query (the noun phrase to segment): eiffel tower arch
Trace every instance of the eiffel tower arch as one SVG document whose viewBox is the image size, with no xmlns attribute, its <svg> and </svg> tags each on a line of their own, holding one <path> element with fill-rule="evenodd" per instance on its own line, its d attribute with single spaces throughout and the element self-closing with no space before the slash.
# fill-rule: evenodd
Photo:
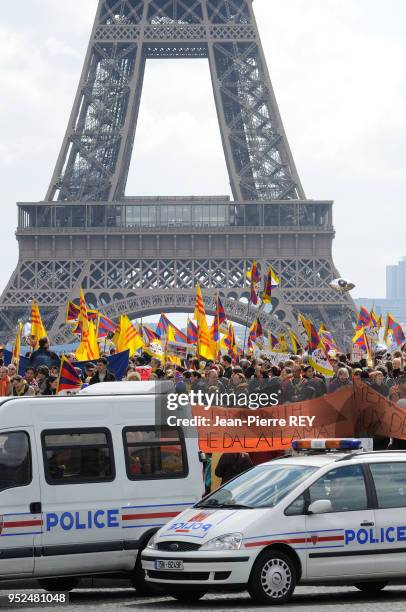
<svg viewBox="0 0 406 612">
<path fill-rule="evenodd" d="M 62 146 L 44 202 L 18 203 L 18 265 L 0 299 L 0 331 L 3 341 L 13 334 L 18 318 L 27 318 L 32 297 L 37 298 L 53 341 L 67 340 L 70 332 L 65 323 L 66 300 L 76 298 L 82 285 L 90 304 L 113 316 L 125 311 L 134 316 L 167 311 L 192 311 L 196 281 L 203 287 L 208 313 L 212 312 L 215 292 L 219 290 L 227 304 L 228 316 L 238 322 L 251 322 L 258 312 L 244 303 L 248 290 L 246 273 L 249 260 L 257 259 L 264 273 L 270 263 L 281 278 L 281 289 L 275 292 L 271 313 L 261 314 L 265 325 L 278 332 L 295 326 L 299 310 L 319 322 L 323 321 L 344 341 L 351 335 L 354 305 L 350 297 L 338 294 L 328 284 L 339 275 L 332 260 L 332 201 L 307 200 L 301 185 L 276 102 L 250 0 L 99 0 L 86 58 Z M 136 131 L 146 59 L 157 58 L 208 58 L 222 142 L 233 196 L 155 197 L 127 196 L 125 190 Z"/>
</svg>

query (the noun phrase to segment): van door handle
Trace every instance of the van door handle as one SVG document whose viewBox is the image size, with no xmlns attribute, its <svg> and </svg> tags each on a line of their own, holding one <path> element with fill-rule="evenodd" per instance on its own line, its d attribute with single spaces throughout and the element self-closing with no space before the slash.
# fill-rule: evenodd
<svg viewBox="0 0 406 612">
<path fill-rule="evenodd" d="M 374 526 L 374 522 L 366 521 L 364 521 L 360 523 L 360 525 L 361 527 Z"/>
<path fill-rule="evenodd" d="M 41 502 L 31 502 L 29 506 L 30 513 L 34 514 L 38 514 L 42 512 L 42 506 Z"/>
</svg>

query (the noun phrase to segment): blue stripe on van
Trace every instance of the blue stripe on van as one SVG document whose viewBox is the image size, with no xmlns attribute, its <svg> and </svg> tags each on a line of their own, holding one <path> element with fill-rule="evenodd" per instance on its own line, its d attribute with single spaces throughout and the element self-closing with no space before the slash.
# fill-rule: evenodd
<svg viewBox="0 0 406 612">
<path fill-rule="evenodd" d="M 184 506 L 191 506 L 195 504 L 197 502 L 194 501 L 190 502 L 179 503 L 167 504 L 157 504 L 143 505 L 125 506 L 121 507 L 122 509 L 141 508 L 165 507 Z"/>
</svg>

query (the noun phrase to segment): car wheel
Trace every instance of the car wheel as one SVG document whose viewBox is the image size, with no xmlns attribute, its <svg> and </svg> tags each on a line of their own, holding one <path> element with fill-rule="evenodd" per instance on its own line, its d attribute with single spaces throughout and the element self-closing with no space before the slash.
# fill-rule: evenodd
<svg viewBox="0 0 406 612">
<path fill-rule="evenodd" d="M 363 582 L 361 583 L 356 583 L 354 586 L 359 590 L 367 594 L 371 594 L 372 595 L 377 593 L 384 589 L 387 586 L 388 582 Z"/>
<path fill-rule="evenodd" d="M 172 589 L 166 586 L 165 587 L 165 592 L 172 597 L 177 600 L 183 603 L 192 603 L 196 602 L 202 598 L 208 591 L 204 589 L 188 589 L 181 591 L 176 588 Z"/>
<path fill-rule="evenodd" d="M 71 591 L 77 587 L 79 583 L 80 579 L 73 577 L 60 577 L 56 578 L 46 578 L 38 580 L 39 585 L 44 589 L 49 592 L 56 592 Z"/>
<path fill-rule="evenodd" d="M 138 554 L 137 560 L 133 571 L 130 578 L 133 586 L 136 589 L 137 595 L 154 595 L 163 591 L 160 588 L 154 584 L 146 581 L 145 571 L 142 567 L 141 556 L 142 550 L 140 550 Z"/>
<path fill-rule="evenodd" d="M 297 581 L 297 574 L 295 566 L 292 560 L 287 554 L 277 551 L 268 550 L 261 554 L 255 563 L 248 584 L 248 591 L 252 599 L 258 603 L 272 605 L 285 603 L 292 597 Z"/>
</svg>

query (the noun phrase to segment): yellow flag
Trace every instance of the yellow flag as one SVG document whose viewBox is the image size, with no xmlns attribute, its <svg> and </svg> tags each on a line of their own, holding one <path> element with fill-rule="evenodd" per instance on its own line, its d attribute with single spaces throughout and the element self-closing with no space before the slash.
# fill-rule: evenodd
<svg viewBox="0 0 406 612">
<path fill-rule="evenodd" d="M 30 335 L 32 339 L 32 345 L 34 350 L 38 348 L 39 340 L 42 338 L 48 337 L 42 321 L 38 304 L 35 299 L 34 301 L 33 299 L 31 309 L 31 328 Z"/>
<path fill-rule="evenodd" d="M 194 316 L 195 320 L 197 321 L 198 335 L 197 351 L 200 356 L 208 360 L 214 360 L 216 357 L 217 347 L 217 343 L 212 341 L 207 322 L 205 310 L 201 291 L 199 284 L 196 287 L 196 306 Z"/>
<path fill-rule="evenodd" d="M 117 351 L 120 352 L 127 350 L 131 351 L 130 352 L 130 356 L 132 356 L 140 349 L 144 349 L 144 343 L 142 335 L 139 330 L 135 328 L 129 319 L 127 315 L 121 315 L 119 324 L 120 328 L 120 334 L 116 346 Z"/>
<path fill-rule="evenodd" d="M 13 347 L 12 358 L 12 362 L 17 366 L 17 370 L 19 365 L 21 350 L 21 342 L 23 327 L 22 321 L 18 321 L 17 327 L 17 331 Z"/>
<path fill-rule="evenodd" d="M 81 326 L 82 340 L 84 340 L 89 328 L 89 323 L 87 307 L 83 290 L 84 289 L 80 288 L 80 310 L 78 320 Z"/>
<path fill-rule="evenodd" d="M 97 336 L 95 324 L 91 321 L 89 321 L 87 331 L 84 336 L 82 333 L 82 340 L 79 346 L 76 351 L 76 358 L 80 361 L 89 361 L 98 359 L 100 356 L 99 347 L 97 341 Z"/>
<path fill-rule="evenodd" d="M 170 363 L 176 365 L 181 365 L 182 363 L 180 358 L 175 356 L 176 355 L 168 355 L 167 352 L 168 342 L 176 342 L 175 333 L 173 326 L 169 324 L 168 326 L 166 338 L 165 349 L 165 361 L 166 363 Z"/>
<path fill-rule="evenodd" d="M 289 331 L 289 334 L 290 340 L 292 347 L 293 351 L 296 355 L 298 350 L 301 346 L 300 342 L 297 337 L 295 333 L 291 328 Z"/>
</svg>

